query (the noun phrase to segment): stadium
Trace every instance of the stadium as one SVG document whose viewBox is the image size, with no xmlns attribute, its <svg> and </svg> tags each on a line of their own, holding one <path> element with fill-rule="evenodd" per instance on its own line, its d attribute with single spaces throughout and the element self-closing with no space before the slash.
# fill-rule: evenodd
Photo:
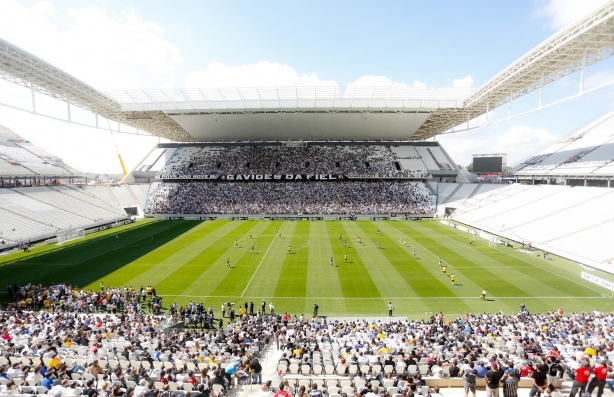
<svg viewBox="0 0 614 397">
<path fill-rule="evenodd" d="M 10 42 L 0 39 L 0 77 L 33 93 L 50 97 L 94 115 L 97 127 L 106 128 L 107 120 L 164 139 L 115 184 L 89 184 L 83 173 L 9 129 L 0 127 L 0 301 L 2 305 L 2 374 L 24 364 L 26 372 L 0 378 L 0 394 L 85 396 L 91 379 L 103 395 L 164 396 L 260 394 L 263 375 L 275 384 L 262 392 L 272 396 L 282 381 L 299 397 L 356 395 L 409 396 L 461 395 L 469 380 L 461 374 L 479 365 L 477 387 L 491 391 L 498 367 L 505 388 L 518 371 L 516 396 L 545 391 L 535 385 L 532 373 L 548 371 L 548 383 L 575 392 L 597 388 L 603 394 L 605 379 L 577 385 L 573 379 L 585 361 L 597 372 L 612 355 L 612 298 L 614 294 L 614 252 L 607 237 L 614 234 L 614 112 L 607 113 L 563 139 L 507 169 L 506 153 L 475 154 L 472 174 L 460 166 L 436 137 L 472 127 L 472 122 L 533 93 L 541 97 L 544 87 L 570 75 L 579 74 L 614 54 L 614 3 L 609 2 L 535 47 L 477 89 L 456 88 L 324 86 L 148 89 L 102 92 Z M 27 377 L 40 364 L 54 373 L 54 387 Z"/>
</svg>

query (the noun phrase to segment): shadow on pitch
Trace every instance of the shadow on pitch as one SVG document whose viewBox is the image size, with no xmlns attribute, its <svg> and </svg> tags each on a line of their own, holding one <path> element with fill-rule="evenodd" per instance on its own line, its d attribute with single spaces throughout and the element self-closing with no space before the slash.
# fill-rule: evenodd
<svg viewBox="0 0 614 397">
<path fill-rule="evenodd" d="M 200 222 L 184 221 L 180 222 L 170 221 L 159 221 L 150 223 L 113 233 L 101 234 L 99 236 L 44 252 L 33 252 L 24 256 L 20 255 L 0 265 L 0 279 L 4 281 L 0 286 L 0 291 L 6 292 L 6 283 L 15 283 L 24 285 L 28 283 L 40 283 L 44 285 L 52 285 L 56 283 L 68 283 L 82 288 L 94 282 L 99 280 L 145 255 L 170 242 L 200 224 Z M 1 299 L 8 296 L 2 294 Z"/>
</svg>

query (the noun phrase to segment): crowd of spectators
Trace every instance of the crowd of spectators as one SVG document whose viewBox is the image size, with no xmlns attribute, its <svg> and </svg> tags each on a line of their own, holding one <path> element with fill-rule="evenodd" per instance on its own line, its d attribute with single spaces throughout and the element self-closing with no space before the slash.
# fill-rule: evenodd
<svg viewBox="0 0 614 397">
<path fill-rule="evenodd" d="M 144 211 L 150 214 L 377 214 L 429 214 L 434 212 L 435 208 L 434 198 L 422 183 L 391 181 L 293 182 L 210 182 L 164 183 L 149 198 Z"/>
<path fill-rule="evenodd" d="M 303 147 L 290 147 L 254 145 L 244 146 L 224 146 L 202 147 L 184 157 L 183 148 L 179 149 L 165 167 L 158 173 L 158 177 L 163 179 L 176 178 L 189 178 L 207 175 L 251 174 L 340 174 L 356 178 L 388 178 L 417 177 L 421 176 L 410 170 L 403 170 L 395 166 L 395 154 L 386 145 L 311 145 Z"/>
<path fill-rule="evenodd" d="M 258 357 L 267 346 L 280 352 L 279 372 L 264 381 L 263 391 L 274 391 L 284 384 L 284 389 L 293 396 L 303 397 L 297 378 L 285 372 L 294 366 L 313 381 L 309 386 L 316 390 L 324 384 L 314 379 L 332 367 L 337 377 L 327 383 L 328 392 L 349 388 L 358 396 L 369 393 L 385 395 L 393 391 L 407 397 L 424 393 L 425 376 L 444 377 L 460 377 L 475 371 L 475 378 L 486 378 L 488 388 L 493 380 L 545 376 L 549 385 L 561 377 L 574 379 L 573 391 L 592 391 L 614 382 L 611 360 L 614 353 L 614 315 L 595 311 L 564 316 L 561 312 L 544 314 L 529 314 L 526 310 L 515 315 L 492 314 L 468 315 L 446 321 L 442 312 L 420 321 L 376 320 L 330 321 L 299 316 L 283 317 L 242 314 L 226 327 L 217 330 L 169 328 L 165 318 L 131 310 L 132 305 L 125 305 L 122 314 L 83 312 L 71 305 L 60 305 L 58 309 L 18 306 L 0 312 L 0 381 L 2 393 L 42 386 L 54 397 L 84 395 L 142 397 L 183 395 L 189 392 L 206 396 L 212 389 L 220 392 L 235 384 L 241 384 L 251 379 L 256 383 L 262 383 L 262 369 Z M 11 286 L 12 297 L 17 301 L 29 291 L 47 291 L 61 300 L 65 295 L 74 296 L 77 288 L 43 286 Z M 584 382 L 582 376 L 591 372 L 603 374 L 603 384 Z M 533 392 L 547 392 L 545 382 Z"/>
</svg>

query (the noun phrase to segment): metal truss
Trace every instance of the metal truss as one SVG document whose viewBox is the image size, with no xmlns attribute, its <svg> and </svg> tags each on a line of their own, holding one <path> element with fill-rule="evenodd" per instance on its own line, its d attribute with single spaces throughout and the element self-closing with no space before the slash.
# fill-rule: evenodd
<svg viewBox="0 0 614 397">
<path fill-rule="evenodd" d="M 178 141 L 189 141 L 193 140 L 186 131 L 165 114 L 161 112 L 122 112 L 120 105 L 117 101 L 56 67 L 29 53 L 5 41 L 0 38 L 0 78 L 30 89 L 34 92 L 41 93 L 67 103 L 67 106 L 77 106 L 112 121 L 117 122 L 162 137 Z M 33 100 L 33 109 L 35 105 Z"/>
<path fill-rule="evenodd" d="M 459 97 L 459 90 L 438 90 L 413 87 L 302 87 L 153 90 L 123 91 L 123 93 L 105 94 L 38 58 L 0 39 L 0 77 L 4 79 L 65 102 L 70 106 L 77 106 L 110 120 L 177 142 L 191 142 L 195 140 L 168 114 L 183 114 L 202 111 L 210 113 L 227 112 L 244 114 L 292 109 L 299 112 L 357 110 L 367 113 L 385 110 L 408 110 L 429 111 L 433 115 L 412 135 L 411 140 L 424 140 L 452 129 L 532 91 L 540 90 L 540 108 L 543 87 L 574 72 L 583 71 L 586 67 L 614 55 L 614 1 L 610 1 L 580 21 L 552 36 L 505 69 L 471 94 Z M 582 74 L 580 92 L 584 80 Z"/>
<path fill-rule="evenodd" d="M 444 109 L 434 112 L 432 117 L 411 138 L 418 140 L 427 139 L 468 121 L 530 92 L 537 90 L 542 90 L 544 86 L 575 72 L 579 71 L 614 54 L 614 2 L 610 1 L 583 19 L 554 35 L 536 47 L 483 85 L 465 99 L 463 111 Z M 539 106 L 541 106 L 541 96 Z"/>
</svg>

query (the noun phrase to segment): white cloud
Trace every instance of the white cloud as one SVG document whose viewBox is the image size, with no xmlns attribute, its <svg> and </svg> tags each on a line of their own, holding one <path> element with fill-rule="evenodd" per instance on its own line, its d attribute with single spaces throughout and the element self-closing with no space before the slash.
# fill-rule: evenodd
<svg viewBox="0 0 614 397">
<path fill-rule="evenodd" d="M 453 87 L 458 88 L 469 88 L 473 87 L 473 78 L 470 76 L 466 76 L 466 77 L 458 79 L 454 79 L 453 82 Z"/>
<path fill-rule="evenodd" d="M 559 137 L 544 128 L 535 128 L 523 125 L 516 125 L 509 128 L 499 135 L 494 132 L 493 126 L 472 130 L 439 136 L 437 139 L 456 162 L 464 166 L 472 163 L 472 154 L 504 153 L 508 155 L 507 160 L 510 166 L 515 164 L 522 160 L 535 154 L 558 141 Z"/>
<path fill-rule="evenodd" d="M 393 81 L 389 78 L 385 76 L 381 76 L 367 75 L 368 76 L 363 76 L 353 82 L 349 83 L 348 86 L 352 87 L 356 86 L 365 87 L 378 87 L 397 86 L 406 87 L 408 84 Z"/>
<path fill-rule="evenodd" d="M 185 85 L 192 88 L 225 87 L 263 87 L 286 86 L 338 86 L 337 82 L 330 80 L 322 80 L 316 73 L 300 73 L 290 66 L 273 62 L 262 61 L 257 63 L 237 66 L 230 66 L 217 62 L 212 63 L 204 69 L 193 71 L 186 79 Z"/>
<path fill-rule="evenodd" d="M 602 85 L 614 81 L 614 71 L 606 70 L 598 72 L 591 75 L 587 76 L 584 86 L 585 90 L 591 89 Z"/>
<path fill-rule="evenodd" d="M 165 39 L 165 30 L 156 24 L 144 20 L 134 9 L 128 8 L 115 14 L 94 6 L 76 8 L 56 9 L 50 2 L 40 2 L 28 7 L 13 0 L 5 0 L 0 18 L 0 36 L 95 87 L 104 90 L 151 87 L 175 87 L 176 69 L 180 61 L 180 51 L 174 44 Z"/>
<path fill-rule="evenodd" d="M 414 87 L 421 88 L 425 88 L 426 86 L 426 84 L 417 80 L 414 80 L 413 84 L 411 85 Z"/>
<path fill-rule="evenodd" d="M 542 1 L 540 7 L 535 11 L 535 15 L 539 17 L 544 17 L 549 20 L 548 25 L 550 28 L 557 31 L 577 21 L 598 7 L 610 0 L 547 0 L 546 2 Z"/>
</svg>

